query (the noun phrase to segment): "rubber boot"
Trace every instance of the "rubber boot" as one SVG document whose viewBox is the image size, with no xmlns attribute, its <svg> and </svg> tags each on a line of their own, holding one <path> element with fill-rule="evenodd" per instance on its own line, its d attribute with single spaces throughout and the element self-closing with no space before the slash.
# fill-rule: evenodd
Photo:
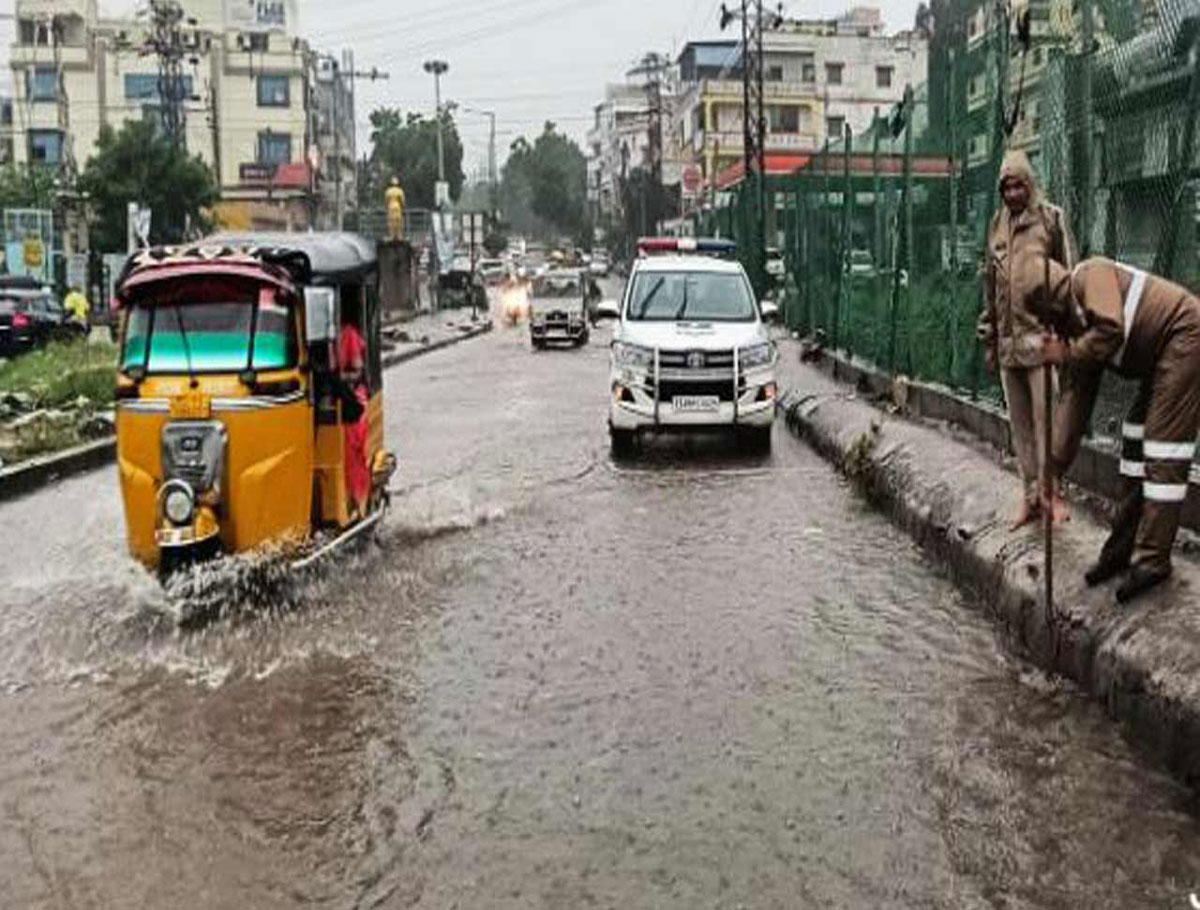
<svg viewBox="0 0 1200 910">
<path fill-rule="evenodd" d="M 1142 567 L 1135 566 L 1117 589 L 1116 596 L 1118 603 L 1124 605 L 1169 579 L 1171 575 L 1171 569 L 1159 570 L 1153 570 Z"/>
<path fill-rule="evenodd" d="M 1126 571 L 1129 567 L 1128 559 L 1124 561 L 1112 559 L 1107 559 L 1103 556 L 1085 572 L 1084 577 L 1086 584 L 1090 587 L 1101 585 Z"/>
</svg>

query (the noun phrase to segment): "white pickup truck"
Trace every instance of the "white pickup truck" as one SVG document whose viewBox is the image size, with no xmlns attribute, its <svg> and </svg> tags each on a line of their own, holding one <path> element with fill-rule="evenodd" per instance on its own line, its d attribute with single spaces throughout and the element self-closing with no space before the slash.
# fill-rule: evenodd
<svg viewBox="0 0 1200 910">
<path fill-rule="evenodd" d="M 769 452 L 778 390 L 776 378 L 777 351 L 767 332 L 766 321 L 742 265 L 729 259 L 734 246 L 728 241 L 661 238 L 643 241 L 620 305 L 611 354 L 609 426 L 614 456 L 627 457 L 636 451 L 640 433 L 731 428 L 749 448 Z"/>
</svg>

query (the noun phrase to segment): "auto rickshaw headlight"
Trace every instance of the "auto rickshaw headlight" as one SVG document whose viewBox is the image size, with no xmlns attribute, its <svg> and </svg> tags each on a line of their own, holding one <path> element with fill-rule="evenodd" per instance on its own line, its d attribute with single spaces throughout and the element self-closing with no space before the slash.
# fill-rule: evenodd
<svg viewBox="0 0 1200 910">
<path fill-rule="evenodd" d="M 179 526 L 184 526 L 190 524 L 194 516 L 195 508 L 195 497 L 191 487 L 181 481 L 172 481 L 163 489 L 163 513 L 172 524 Z"/>
</svg>

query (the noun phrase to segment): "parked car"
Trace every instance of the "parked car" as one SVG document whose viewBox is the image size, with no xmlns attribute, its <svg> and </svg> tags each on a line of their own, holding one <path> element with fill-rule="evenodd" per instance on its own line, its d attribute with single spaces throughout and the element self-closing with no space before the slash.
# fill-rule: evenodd
<svg viewBox="0 0 1200 910">
<path fill-rule="evenodd" d="M 484 284 L 488 286 L 497 286 L 503 283 L 509 272 L 508 265 L 501 259 L 481 259 L 477 266 L 477 273 Z"/>
<path fill-rule="evenodd" d="M 86 328 L 69 319 L 61 303 L 50 289 L 35 281 L 8 278 L 0 282 L 0 355 L 11 356 L 55 340 L 64 340 L 86 333 Z"/>
<path fill-rule="evenodd" d="M 610 270 L 610 264 L 607 255 L 599 253 L 595 253 L 589 266 L 590 274 L 596 277 L 608 277 Z"/>
</svg>

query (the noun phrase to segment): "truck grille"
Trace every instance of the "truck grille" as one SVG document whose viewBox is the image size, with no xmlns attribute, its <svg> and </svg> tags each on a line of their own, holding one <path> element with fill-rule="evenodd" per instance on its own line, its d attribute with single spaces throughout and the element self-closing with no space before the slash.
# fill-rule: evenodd
<svg viewBox="0 0 1200 910">
<path fill-rule="evenodd" d="M 732 370 L 733 364 L 733 353 L 731 349 L 722 351 L 659 351 L 659 362 L 661 367 L 675 369 L 695 369 L 700 370 L 727 369 Z"/>
</svg>

